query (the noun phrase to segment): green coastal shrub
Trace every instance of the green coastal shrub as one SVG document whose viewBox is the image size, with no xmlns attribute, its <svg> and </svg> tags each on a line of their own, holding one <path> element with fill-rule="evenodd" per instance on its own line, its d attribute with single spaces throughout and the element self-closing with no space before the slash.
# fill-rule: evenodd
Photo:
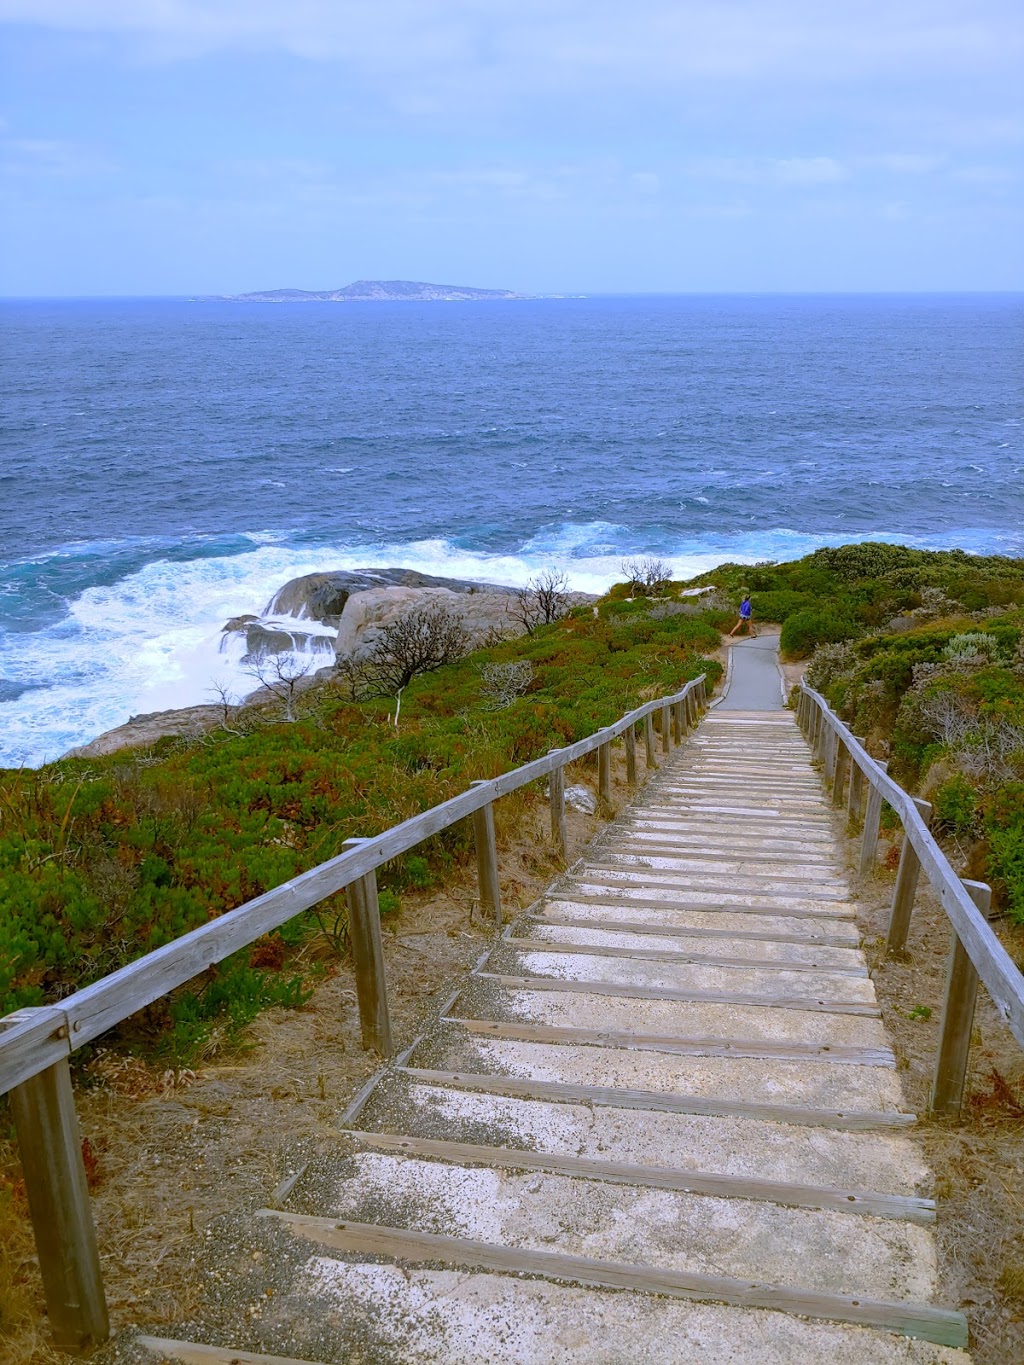
<svg viewBox="0 0 1024 1365">
<path fill-rule="evenodd" d="M 805 609 L 792 614 L 784 621 L 779 645 L 783 653 L 792 658 L 806 658 L 819 645 L 845 641 L 857 635 L 860 631 L 854 622 L 822 609 Z"/>
</svg>

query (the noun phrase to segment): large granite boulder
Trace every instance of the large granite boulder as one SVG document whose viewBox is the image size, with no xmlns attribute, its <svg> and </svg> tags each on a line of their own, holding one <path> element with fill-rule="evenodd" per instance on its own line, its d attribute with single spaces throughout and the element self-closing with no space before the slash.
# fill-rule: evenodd
<svg viewBox="0 0 1024 1365">
<path fill-rule="evenodd" d="M 474 593 L 480 591 L 510 594 L 515 589 L 497 585 L 433 576 L 406 569 L 386 568 L 382 569 L 343 570 L 314 573 L 291 580 L 275 593 L 263 612 L 263 616 L 309 618 L 336 626 L 350 596 L 354 593 L 386 587 L 446 588 L 454 592 Z"/>
<path fill-rule="evenodd" d="M 509 614 L 510 597 L 508 591 L 479 590 L 472 592 L 433 587 L 427 588 L 394 586 L 367 590 L 350 597 L 340 620 L 336 645 L 338 659 L 361 659 L 370 654 L 385 627 L 414 610 L 440 607 L 459 617 L 470 638 L 471 647 L 478 647 L 496 635 L 522 634 L 524 626 Z"/>
</svg>

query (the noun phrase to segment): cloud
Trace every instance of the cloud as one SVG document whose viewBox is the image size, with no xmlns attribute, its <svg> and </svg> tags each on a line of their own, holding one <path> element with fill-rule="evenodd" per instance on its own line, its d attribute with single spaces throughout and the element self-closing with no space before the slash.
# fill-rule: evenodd
<svg viewBox="0 0 1024 1365">
<path fill-rule="evenodd" d="M 850 170 L 845 164 L 829 156 L 782 158 L 708 158 L 691 162 L 687 168 L 690 175 L 744 185 L 783 186 L 817 186 L 843 183 L 850 177 Z"/>
<path fill-rule="evenodd" d="M 983 73 L 1011 69 L 1020 57 L 1024 24 L 1008 0 L 829 0 L 638 0 L 626 7 L 618 0 L 374 0 L 165 0 L 0 0 L 0 21 L 132 40 L 168 58 L 219 52 L 279 52 L 308 59 L 350 61 L 379 74 L 458 72 L 500 83 L 513 74 L 521 81 L 602 81 L 609 84 L 666 83 L 684 78 L 747 79 L 785 76 L 819 84 L 882 72 L 970 71 Z"/>
</svg>

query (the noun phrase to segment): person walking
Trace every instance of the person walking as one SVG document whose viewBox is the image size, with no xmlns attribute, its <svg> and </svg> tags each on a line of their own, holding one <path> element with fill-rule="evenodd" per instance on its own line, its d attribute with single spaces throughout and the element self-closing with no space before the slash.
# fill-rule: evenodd
<svg viewBox="0 0 1024 1365">
<path fill-rule="evenodd" d="M 757 637 L 752 622 L 752 611 L 750 597 L 749 593 L 745 593 L 739 609 L 739 618 L 733 628 L 729 633 L 730 637 L 735 635 L 736 631 L 745 623 L 747 626 L 751 637 Z"/>
</svg>

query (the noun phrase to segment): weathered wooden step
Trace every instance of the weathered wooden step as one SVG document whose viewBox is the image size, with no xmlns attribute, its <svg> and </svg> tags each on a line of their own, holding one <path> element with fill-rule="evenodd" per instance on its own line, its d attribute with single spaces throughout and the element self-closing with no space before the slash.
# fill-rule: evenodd
<svg viewBox="0 0 1024 1365">
<path fill-rule="evenodd" d="M 935 1257 L 927 1227 L 907 1219 L 857 1219 L 852 1230 L 850 1214 L 645 1187 L 638 1188 L 562 1174 L 505 1171 L 492 1164 L 471 1166 L 402 1152 L 375 1151 L 371 1142 L 355 1155 L 353 1172 L 329 1185 L 317 1179 L 315 1205 L 305 1211 L 345 1221 L 369 1222 L 482 1240 L 510 1247 L 595 1256 L 618 1262 L 649 1262 L 665 1269 L 758 1278 L 775 1283 L 797 1283 L 821 1292 L 874 1294 L 898 1301 L 927 1301 L 937 1292 Z"/>
<path fill-rule="evenodd" d="M 686 945 L 678 940 L 645 941 L 640 935 L 610 934 L 583 928 L 546 925 L 531 920 L 526 926 L 530 935 L 506 935 L 504 942 L 519 953 L 528 952 L 580 953 L 617 958 L 728 968 L 742 967 L 807 973 L 818 972 L 862 978 L 868 978 L 868 969 L 855 950 L 817 949 L 760 942 L 733 944 L 730 952 L 725 944 Z"/>
<path fill-rule="evenodd" d="M 800 1127 L 832 1127 L 860 1132 L 883 1127 L 910 1127 L 914 1117 L 905 1113 L 896 1074 L 887 1067 L 833 1065 L 824 1057 L 788 1063 L 776 1058 L 705 1058 L 700 1064 L 691 1056 L 650 1051 L 640 1057 L 630 1048 L 588 1047 L 578 1044 L 487 1038 L 460 1031 L 450 1031 L 415 1051 L 415 1069 L 403 1073 L 422 1081 L 532 1099 L 573 1099 L 585 1104 L 609 1104 L 623 1108 L 654 1108 L 680 1114 L 718 1114 L 741 1118 L 763 1118 Z"/>
<path fill-rule="evenodd" d="M 738 1036 L 781 1043 L 887 1048 L 888 1040 L 880 1020 L 870 1016 L 802 1011 L 786 1006 L 743 1005 L 566 991 L 553 981 L 543 990 L 530 989 L 528 985 L 506 986 L 478 976 L 473 978 L 458 997 L 460 1012 L 488 1019 L 647 1034 L 732 1038 Z"/>
<path fill-rule="evenodd" d="M 792 933 L 824 941 L 828 938 L 856 947 L 860 941 L 853 912 L 809 910 L 789 905 L 782 908 L 743 904 L 723 905 L 677 902 L 669 896 L 650 897 L 619 891 L 612 887 L 593 887 L 588 890 L 553 893 L 545 903 L 547 913 L 569 916 L 577 921 L 610 919 L 641 926 L 718 929 Z"/>
<path fill-rule="evenodd" d="M 741 1003 L 764 1000 L 765 1004 L 807 1007 L 811 1000 L 819 1007 L 832 1004 L 844 1011 L 850 1007 L 877 1009 L 873 984 L 867 975 L 755 962 L 729 963 L 641 957 L 631 950 L 621 950 L 612 954 L 587 952 L 571 945 L 520 944 L 513 947 L 506 939 L 504 947 L 495 951 L 488 962 L 489 972 L 507 976 L 550 980 L 603 989 L 615 986 L 678 991 L 690 994 L 729 996 Z"/>
<path fill-rule="evenodd" d="M 535 975 L 512 975 L 478 971 L 473 973 L 475 979 L 507 989 L 536 992 L 555 991 L 568 994 L 614 996 L 627 999 L 735 1006 L 755 1006 L 764 1009 L 779 1009 L 793 1012 L 850 1015 L 874 1019 L 880 1018 L 880 1011 L 874 1000 L 853 999 L 852 988 L 859 983 L 843 977 L 843 988 L 850 991 L 850 997 L 790 993 L 774 995 L 761 991 L 724 990 L 678 987 L 643 986 L 615 980 L 557 978 Z"/>
<path fill-rule="evenodd" d="M 341 1252 L 388 1256 L 403 1262 L 438 1262 L 518 1274 L 538 1274 L 562 1281 L 749 1307 L 767 1308 L 813 1318 L 822 1318 L 878 1328 L 952 1346 L 966 1345 L 968 1328 L 962 1314 L 918 1304 L 879 1302 L 866 1297 L 830 1295 L 725 1277 L 688 1274 L 645 1265 L 627 1265 L 590 1258 L 536 1250 L 525 1252 L 489 1243 L 428 1233 L 262 1210 L 259 1215 L 280 1220 L 297 1235 Z"/>
<path fill-rule="evenodd" d="M 895 1069 L 895 1058 L 890 1049 L 797 1041 L 779 1042 L 757 1039 L 663 1035 L 570 1027 L 551 1027 L 543 1025 L 444 1016 L 440 1023 L 489 1040 L 521 1041 L 544 1044 L 551 1043 L 617 1050 L 625 1052 L 652 1051 L 664 1054 L 706 1058 L 717 1057 L 764 1060 L 783 1065 L 789 1062 L 805 1063 L 816 1061 L 873 1069 L 880 1068 Z M 686 1075 L 697 1075 L 697 1068 L 690 1067 Z"/>
<path fill-rule="evenodd" d="M 708 939 L 707 950 L 729 950 L 736 954 L 748 952 L 752 958 L 791 955 L 794 960 L 827 963 L 862 962 L 855 937 L 849 934 L 820 934 L 786 931 L 803 927 L 800 921 L 786 923 L 786 928 L 755 925 L 739 916 L 726 916 L 728 923 L 716 928 L 710 915 L 690 915 L 691 924 L 645 924 L 629 917 L 605 919 L 587 915 L 594 907 L 583 905 L 573 908 L 571 902 L 554 902 L 562 908 L 558 911 L 546 909 L 532 914 L 525 923 L 531 935 L 562 942 L 602 942 L 670 947 L 674 945 L 682 952 L 696 946 L 690 940 Z"/>
</svg>

